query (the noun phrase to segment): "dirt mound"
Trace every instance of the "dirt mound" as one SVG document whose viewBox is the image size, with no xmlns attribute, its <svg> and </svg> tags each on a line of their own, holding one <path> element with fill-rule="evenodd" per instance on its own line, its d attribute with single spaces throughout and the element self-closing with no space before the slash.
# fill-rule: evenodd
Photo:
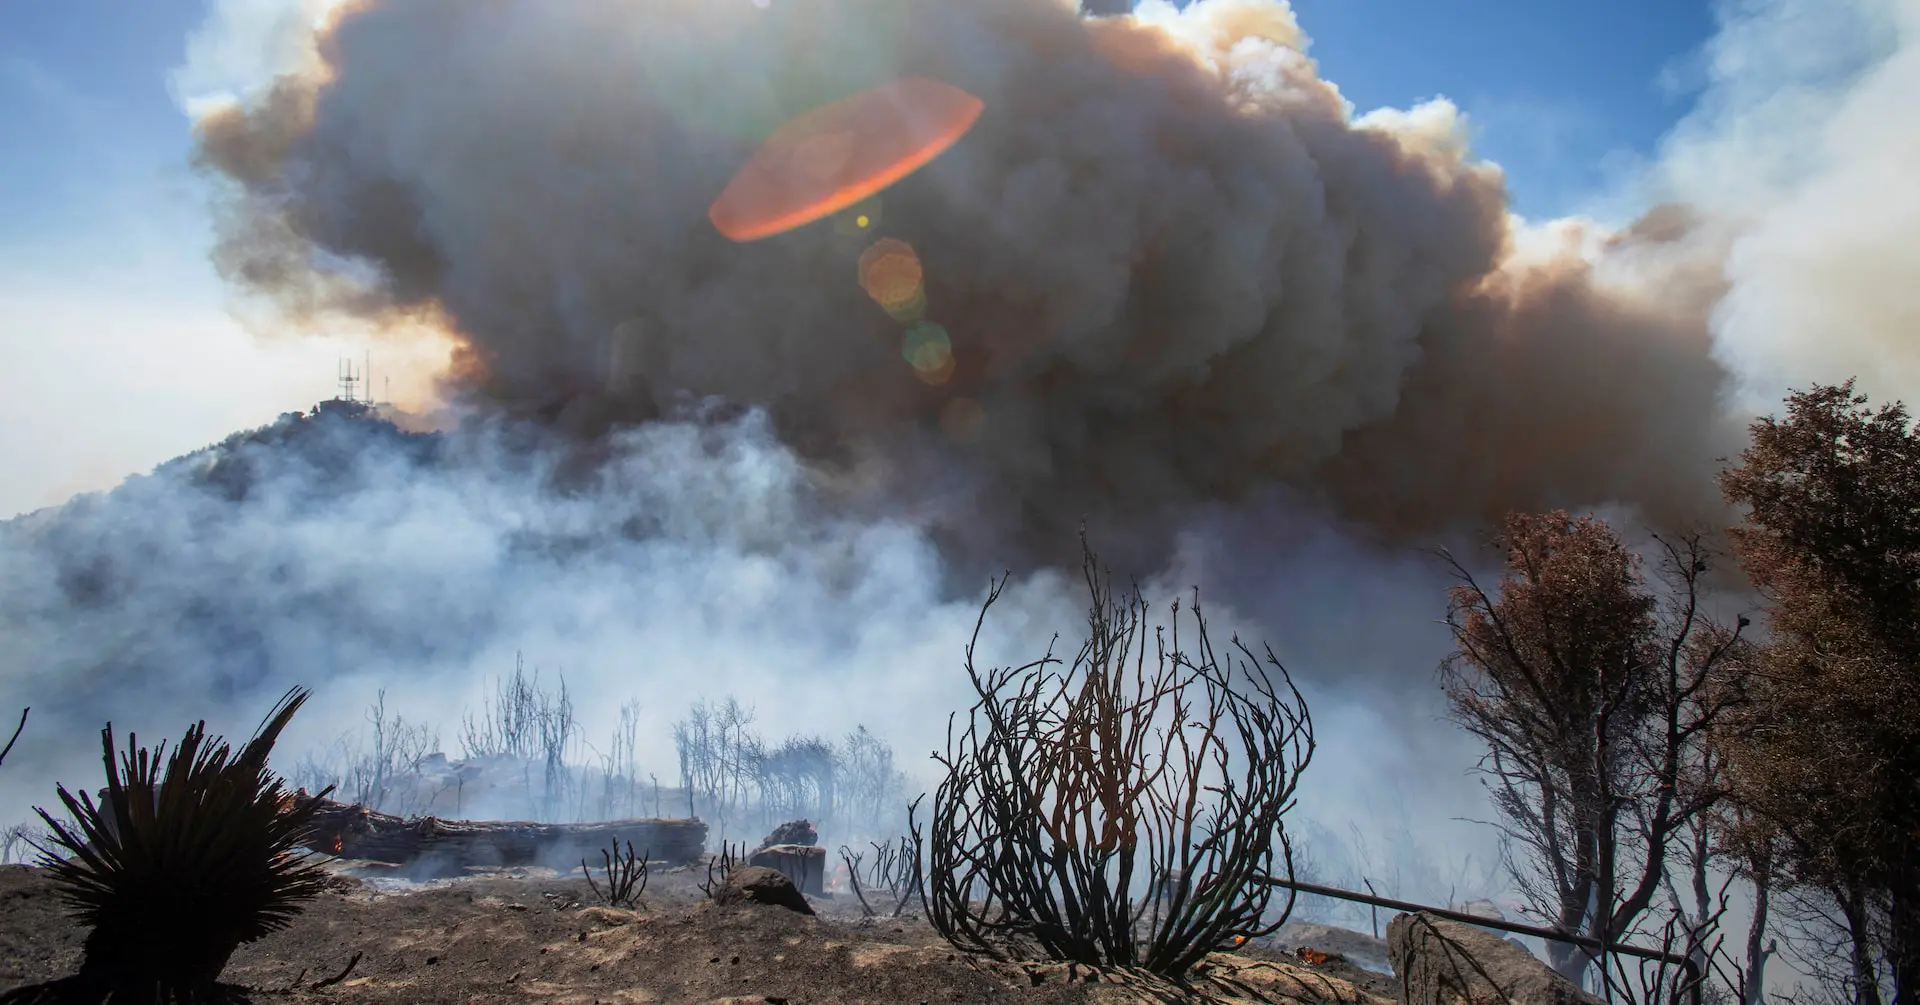
<svg viewBox="0 0 1920 1005">
<path fill-rule="evenodd" d="M 749 904 L 717 906 L 698 894 L 694 869 L 670 869 L 655 877 L 637 911 L 596 907 L 584 881 L 534 869 L 487 871 L 458 880 L 396 886 L 397 881 L 362 882 L 343 878 L 283 931 L 239 950 L 222 979 L 257 990 L 256 1001 L 421 1004 L 523 1001 L 545 1005 L 601 1005 L 754 1003 L 911 1005 L 918 1003 L 1334 1002 L 1383 1005 L 1389 1000 L 1299 962 L 1216 954 L 1186 990 L 1136 976 L 1075 966 L 998 964 L 954 952 L 923 921 L 861 919 L 855 906 L 834 898 L 813 901 L 817 916 Z M 21 866 L 0 866 L 0 992 L 70 974 L 78 964 L 83 933 L 69 921 L 44 872 Z"/>
</svg>

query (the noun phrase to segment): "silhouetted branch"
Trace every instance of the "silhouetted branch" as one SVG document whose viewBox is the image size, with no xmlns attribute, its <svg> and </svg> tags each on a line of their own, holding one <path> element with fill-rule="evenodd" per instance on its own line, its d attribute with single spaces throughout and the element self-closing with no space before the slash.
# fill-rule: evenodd
<svg viewBox="0 0 1920 1005">
<path fill-rule="evenodd" d="M 19 722 L 11 737 L 5 746 L 0 749 L 0 764 L 4 763 L 6 756 L 10 753 L 22 732 L 26 723 L 30 710 L 30 706 L 22 710 Z"/>
</svg>

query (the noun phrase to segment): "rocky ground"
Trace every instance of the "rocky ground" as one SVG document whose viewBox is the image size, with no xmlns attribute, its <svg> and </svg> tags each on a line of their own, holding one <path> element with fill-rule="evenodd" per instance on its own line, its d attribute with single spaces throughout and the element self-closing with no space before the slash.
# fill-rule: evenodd
<svg viewBox="0 0 1920 1005">
<path fill-rule="evenodd" d="M 381 879 L 344 867 L 334 889 L 310 905 L 289 929 L 239 950 L 224 979 L 251 989 L 258 1002 L 418 1003 L 537 1002 L 555 1005 L 637 1005 L 643 1003 L 840 1005 L 913 1003 L 1330 1002 L 1382 1005 L 1393 1000 L 1396 981 L 1331 956 L 1315 964 L 1274 948 L 1216 955 L 1188 987 L 1177 987 L 1135 975 L 1064 966 L 995 963 L 955 952 L 919 919 L 865 918 L 850 898 L 810 898 L 816 917 L 756 904 L 716 906 L 698 890 L 705 868 L 662 871 L 653 878 L 637 911 L 599 906 L 584 880 L 541 870 L 506 870 L 423 884 Z M 67 918 L 43 872 L 23 866 L 0 866 L 0 992 L 70 974 L 79 963 L 82 934 Z"/>
</svg>

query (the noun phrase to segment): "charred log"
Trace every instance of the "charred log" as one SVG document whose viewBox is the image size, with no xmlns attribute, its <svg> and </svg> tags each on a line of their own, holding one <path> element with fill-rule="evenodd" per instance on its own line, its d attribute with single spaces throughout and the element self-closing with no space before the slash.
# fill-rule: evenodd
<svg viewBox="0 0 1920 1005">
<path fill-rule="evenodd" d="M 449 872 L 465 868 L 546 864 L 562 869 L 616 840 L 651 849 L 652 860 L 678 865 L 698 860 L 704 852 L 708 826 L 699 819 L 635 819 L 577 824 L 552 824 L 518 821 L 460 821 L 426 817 L 410 820 L 358 806 L 324 800 L 314 826 L 312 850 L 346 859 L 400 865 L 424 864 Z"/>
</svg>

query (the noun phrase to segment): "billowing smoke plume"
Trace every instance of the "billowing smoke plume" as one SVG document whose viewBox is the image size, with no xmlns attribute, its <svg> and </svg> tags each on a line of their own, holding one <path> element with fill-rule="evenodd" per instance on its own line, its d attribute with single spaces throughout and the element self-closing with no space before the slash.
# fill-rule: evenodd
<svg viewBox="0 0 1920 1005">
<path fill-rule="evenodd" d="M 1669 520 L 1710 514 L 1712 460 L 1729 450 L 1707 317 L 1720 283 L 1680 212 L 1602 243 L 1580 230 L 1522 235 L 1507 214 L 1500 171 L 1470 158 L 1456 112 L 1444 102 L 1356 119 L 1334 86 L 1319 78 L 1289 9 L 1275 0 L 1204 0 L 1182 10 L 1150 2 L 1132 17 L 1087 19 L 1061 0 L 777 0 L 769 6 L 672 0 L 367 1 L 348 5 L 320 31 L 316 63 L 259 98 L 200 120 L 203 161 L 232 182 L 218 259 L 226 275 L 295 315 L 440 316 L 466 345 L 452 379 L 457 390 L 591 434 L 709 397 L 768 410 L 780 439 L 824 470 L 921 508 L 955 535 L 1052 547 L 1081 522 L 1165 542 L 1188 510 L 1281 486 L 1378 532 L 1429 534 L 1511 508 L 1625 502 Z M 708 225 L 705 207 L 774 124 L 824 102 L 909 73 L 945 79 L 985 99 L 987 112 L 960 145 L 883 196 L 874 227 L 812 227 L 752 245 L 731 244 Z M 928 317 L 951 333 L 955 370 L 930 388 L 901 360 L 901 328 L 861 290 L 857 259 L 881 235 L 909 243 L 924 267 Z"/>
<path fill-rule="evenodd" d="M 1707 87 L 1693 111 L 1669 137 L 1653 179 L 1659 198 L 1682 199 L 1731 235 L 1724 270 L 1730 289 L 1716 309 L 1715 328 L 1724 353 L 1747 375 L 1758 408 L 1772 410 L 1783 388 L 1853 377 L 1878 400 L 1920 401 L 1920 299 L 1913 284 L 1920 278 L 1920 188 L 1909 168 L 1920 160 L 1920 129 L 1910 109 L 1920 89 L 1920 0 L 1744 0 L 1726 4 L 1722 29 L 1702 54 L 1699 69 Z"/>
</svg>

